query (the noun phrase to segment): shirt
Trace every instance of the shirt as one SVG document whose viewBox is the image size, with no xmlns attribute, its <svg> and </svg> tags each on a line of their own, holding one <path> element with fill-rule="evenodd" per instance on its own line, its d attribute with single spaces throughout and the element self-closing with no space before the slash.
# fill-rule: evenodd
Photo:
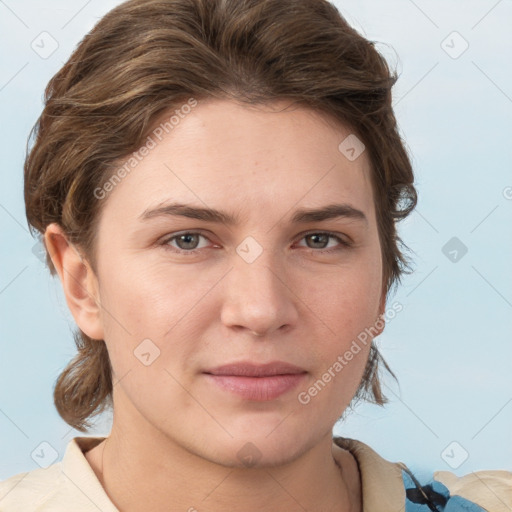
<svg viewBox="0 0 512 512">
<path fill-rule="evenodd" d="M 363 512 L 429 512 L 434 509 L 425 504 L 424 496 L 428 496 L 436 504 L 438 512 L 512 512 L 512 471 L 480 471 L 459 477 L 448 471 L 434 472 L 434 479 L 424 484 L 419 483 L 403 463 L 386 461 L 367 445 L 354 439 L 335 437 L 332 442 L 352 453 L 358 464 L 361 477 Z M 0 512 L 110 512 L 119 512 L 109 498 L 85 457 L 84 453 L 103 441 L 105 437 L 75 437 L 68 444 L 62 460 L 48 467 L 20 473 L 0 482 Z"/>
</svg>

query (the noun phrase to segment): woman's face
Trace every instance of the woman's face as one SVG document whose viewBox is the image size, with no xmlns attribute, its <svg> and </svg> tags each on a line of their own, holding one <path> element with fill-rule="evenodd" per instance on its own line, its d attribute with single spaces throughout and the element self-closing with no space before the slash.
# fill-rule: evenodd
<svg viewBox="0 0 512 512">
<path fill-rule="evenodd" d="M 102 306 L 98 317 L 114 370 L 114 422 L 119 421 L 135 436 L 158 436 L 206 459 L 227 465 L 286 462 L 331 436 L 333 426 L 356 392 L 368 355 L 371 338 L 362 343 L 361 333 L 375 324 L 383 310 L 382 264 L 367 153 L 362 153 L 347 130 L 326 121 L 320 114 L 302 108 L 279 112 L 289 103 L 251 109 L 229 101 L 200 102 L 171 129 L 154 131 L 147 152 L 106 197 L 97 239 L 99 298 Z M 261 365 L 278 361 L 300 368 L 294 375 L 250 378 L 228 369 L 229 376 L 212 375 L 217 367 L 241 362 Z"/>
</svg>

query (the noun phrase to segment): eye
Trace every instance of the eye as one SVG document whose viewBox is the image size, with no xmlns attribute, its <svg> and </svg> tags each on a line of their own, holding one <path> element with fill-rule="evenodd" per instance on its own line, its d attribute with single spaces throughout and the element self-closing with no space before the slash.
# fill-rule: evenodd
<svg viewBox="0 0 512 512">
<path fill-rule="evenodd" d="M 167 249 L 169 249 L 175 252 L 182 253 L 194 254 L 206 246 L 199 247 L 199 241 L 202 237 L 202 239 L 209 240 L 205 236 L 198 232 L 182 232 L 184 233 L 175 234 L 169 237 L 162 241 L 162 245 Z M 175 241 L 177 247 L 170 244 Z"/>
<path fill-rule="evenodd" d="M 299 240 L 305 239 L 311 241 L 311 243 L 306 242 L 307 248 L 315 250 L 312 252 L 321 252 L 326 253 L 341 250 L 352 245 L 349 242 L 345 240 L 338 235 L 334 233 L 328 232 L 311 232 L 301 236 L 303 237 Z M 339 243 L 328 248 L 330 238 Z"/>
</svg>

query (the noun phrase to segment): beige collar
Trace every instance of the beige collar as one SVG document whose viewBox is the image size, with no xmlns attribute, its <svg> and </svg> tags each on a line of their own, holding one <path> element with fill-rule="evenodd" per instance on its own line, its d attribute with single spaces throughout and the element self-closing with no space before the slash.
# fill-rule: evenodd
<svg viewBox="0 0 512 512">
<path fill-rule="evenodd" d="M 102 512 L 120 512 L 112 503 L 93 470 L 85 457 L 84 452 L 88 451 L 105 439 L 104 437 L 75 437 L 68 445 L 62 461 L 62 477 L 71 482 L 73 486 L 78 487 L 83 494 Z"/>
<path fill-rule="evenodd" d="M 399 464 L 390 462 L 384 459 L 366 444 L 353 439 L 338 437 L 334 437 L 333 441 L 335 445 L 347 450 L 352 454 L 358 463 L 362 484 L 362 492 L 363 512 L 388 512 L 392 510 L 401 510 L 405 505 L 405 491 L 402 476 L 402 471 Z"/>
</svg>

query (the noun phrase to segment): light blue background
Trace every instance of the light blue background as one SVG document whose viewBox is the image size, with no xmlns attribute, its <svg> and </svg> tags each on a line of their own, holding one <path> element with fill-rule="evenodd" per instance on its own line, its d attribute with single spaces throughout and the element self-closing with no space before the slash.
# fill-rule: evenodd
<svg viewBox="0 0 512 512">
<path fill-rule="evenodd" d="M 505 0 L 429 0 L 341 0 L 335 3 L 351 24 L 374 42 L 401 75 L 393 93 L 396 114 L 416 171 L 419 201 L 417 210 L 399 227 L 402 238 L 414 252 L 415 270 L 389 302 L 399 301 L 404 307 L 378 340 L 383 354 L 399 378 L 400 389 L 387 377 L 384 388 L 391 401 L 385 408 L 362 404 L 334 433 L 365 441 L 388 460 L 402 461 L 421 475 L 433 470 L 452 470 L 461 475 L 479 469 L 512 469 L 512 234 L 512 176 L 512 2 Z M 44 87 L 93 24 L 120 1 L 45 1 L 0 1 L 0 47 L 1 171 L 0 204 L 1 245 L 0 278 L 0 479 L 38 467 L 30 454 L 43 440 L 51 444 L 61 459 L 69 439 L 82 434 L 69 428 L 58 416 L 52 402 L 53 385 L 59 373 L 76 352 L 70 331 L 75 323 L 67 308 L 60 285 L 31 251 L 35 243 L 27 231 L 22 194 L 22 170 L 27 136 L 41 110 Z M 47 59 L 40 58 L 31 48 L 31 42 L 44 30 L 57 40 L 60 47 Z M 451 58 L 440 45 L 455 30 L 470 46 L 459 58 Z M 468 252 L 455 264 L 442 253 L 442 248 L 454 235 L 468 247 Z M 462 47 L 463 39 L 453 34 L 446 40 L 454 56 Z M 109 417 L 104 417 L 90 435 L 108 434 Z M 454 440 L 447 457 L 441 455 Z"/>
</svg>

